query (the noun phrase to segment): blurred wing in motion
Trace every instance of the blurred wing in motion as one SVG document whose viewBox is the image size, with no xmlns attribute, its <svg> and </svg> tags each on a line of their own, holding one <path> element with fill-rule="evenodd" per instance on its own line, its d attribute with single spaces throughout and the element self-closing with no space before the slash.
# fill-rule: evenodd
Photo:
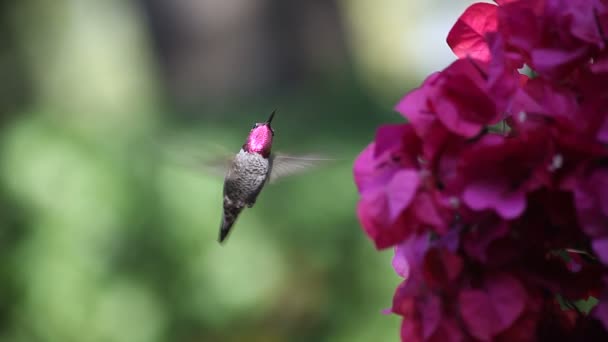
<svg viewBox="0 0 608 342">
<path fill-rule="evenodd" d="M 269 181 L 270 183 L 274 183 L 277 181 L 286 177 L 302 173 L 310 170 L 314 168 L 335 160 L 333 159 L 317 155 L 306 155 L 298 156 L 282 154 L 277 154 L 272 157 L 272 166 Z"/>
<path fill-rule="evenodd" d="M 195 146 L 184 144 L 178 147 L 165 144 L 162 152 L 166 161 L 175 166 L 203 173 L 210 176 L 223 178 L 230 166 L 235 155 L 230 152 L 224 147 L 218 144 L 209 143 L 199 144 Z"/>
<path fill-rule="evenodd" d="M 221 156 L 223 157 L 217 157 L 214 159 L 210 159 L 202 161 L 202 168 L 203 172 L 207 173 L 214 176 L 221 177 L 225 176 L 229 170 L 232 163 L 233 157 L 231 156 L 227 157 Z"/>
</svg>

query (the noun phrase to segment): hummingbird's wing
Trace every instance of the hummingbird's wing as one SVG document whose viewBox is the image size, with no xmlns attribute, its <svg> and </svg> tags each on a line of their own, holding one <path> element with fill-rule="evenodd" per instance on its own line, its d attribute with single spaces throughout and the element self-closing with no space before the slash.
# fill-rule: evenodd
<svg viewBox="0 0 608 342">
<path fill-rule="evenodd" d="M 174 143 L 168 142 L 157 142 L 160 151 L 164 161 L 173 166 L 190 170 L 204 173 L 210 176 L 223 178 L 229 170 L 235 154 L 222 145 L 210 142 L 199 142 L 193 143 L 188 141 Z"/>
<path fill-rule="evenodd" d="M 211 159 L 207 159 L 201 161 L 203 171 L 211 175 L 219 177 L 230 176 L 231 167 L 233 160 L 233 156 L 222 156 Z"/>
<path fill-rule="evenodd" d="M 302 173 L 334 160 L 335 159 L 328 158 L 318 155 L 304 155 L 300 156 L 281 154 L 276 154 L 271 156 L 271 167 L 269 179 L 269 183 L 274 183 L 282 178 Z"/>
</svg>

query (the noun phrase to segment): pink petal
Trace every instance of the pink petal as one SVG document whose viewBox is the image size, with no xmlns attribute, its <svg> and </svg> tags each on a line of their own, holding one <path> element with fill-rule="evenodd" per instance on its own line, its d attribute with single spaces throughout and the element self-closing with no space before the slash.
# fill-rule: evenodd
<svg viewBox="0 0 608 342">
<path fill-rule="evenodd" d="M 523 312 L 524 310 L 527 297 L 526 291 L 517 279 L 509 275 L 504 274 L 490 278 L 488 282 L 488 292 L 492 300 L 492 304 L 497 310 L 501 327 L 501 329 L 505 329 L 511 326 Z"/>
<path fill-rule="evenodd" d="M 593 73 L 607 73 L 608 71 L 608 53 L 604 53 L 604 54 L 594 59 L 593 64 L 591 64 L 590 68 Z"/>
<path fill-rule="evenodd" d="M 592 247 L 595 253 L 600 260 L 604 265 L 608 265 L 608 237 L 603 237 L 605 238 L 600 238 L 594 239 L 592 243 Z"/>
<path fill-rule="evenodd" d="M 411 91 L 400 100 L 395 107 L 395 110 L 407 119 L 413 126 L 418 136 L 422 137 L 426 136 L 432 127 L 434 122 L 437 120 L 436 115 L 429 107 L 429 98 L 433 96 L 436 90 L 432 86 L 436 81 L 440 77 L 441 73 L 437 72 L 428 76 L 420 87 Z"/>
<path fill-rule="evenodd" d="M 429 247 L 430 241 L 428 234 L 421 234 L 419 235 L 413 235 L 404 241 L 395 248 L 395 254 L 392 260 L 392 264 L 397 274 L 406 279 L 410 279 L 411 271 L 412 269 L 420 273 L 424 257 Z"/>
<path fill-rule="evenodd" d="M 424 273 L 426 282 L 429 287 L 435 287 L 446 288 L 459 276 L 463 268 L 463 260 L 459 255 L 451 252 L 443 248 L 433 248 L 425 255 L 424 266 Z"/>
<path fill-rule="evenodd" d="M 597 134 L 597 139 L 601 142 L 605 144 L 608 144 L 608 113 L 604 115 L 604 120 Z"/>
<path fill-rule="evenodd" d="M 586 57 L 588 52 L 585 46 L 577 49 L 536 49 L 531 52 L 532 66 L 537 73 L 548 75 L 552 77 L 559 77 L 569 72 Z"/>
<path fill-rule="evenodd" d="M 431 342 L 460 342 L 465 341 L 461 330 L 456 320 L 445 317 L 441 320 L 440 325 L 435 333 L 432 338 L 427 341 Z"/>
<path fill-rule="evenodd" d="M 394 124 L 392 125 L 383 125 L 379 127 L 376 134 L 375 145 L 375 156 L 382 155 L 384 152 L 396 149 L 398 149 L 402 143 L 403 137 L 407 130 L 407 124 Z"/>
<path fill-rule="evenodd" d="M 598 305 L 593 308 L 592 313 L 593 317 L 601 321 L 604 327 L 604 328 L 608 330 L 608 290 L 604 289 L 603 293 L 599 299 Z M 606 284 L 606 281 L 603 282 Z"/>
<path fill-rule="evenodd" d="M 357 216 L 360 223 L 366 233 L 374 242 L 377 249 L 382 249 L 397 245 L 403 241 L 408 235 L 412 233 L 410 226 L 404 220 L 404 216 L 399 217 L 396 221 L 392 222 L 389 219 L 389 210 L 388 199 L 384 190 L 380 189 L 376 191 L 368 191 L 359 201 L 357 205 Z"/>
<path fill-rule="evenodd" d="M 421 335 L 421 328 L 419 324 L 415 320 L 410 317 L 403 318 L 400 333 L 402 341 L 415 342 L 425 342 Z"/>
<path fill-rule="evenodd" d="M 485 292 L 478 290 L 464 290 L 460 292 L 459 301 L 461 316 L 469 331 L 473 336 L 482 341 L 489 341 L 495 334 L 496 329 L 494 326 L 497 320 L 496 314 L 493 310 L 489 296 Z"/>
<path fill-rule="evenodd" d="M 425 340 L 429 339 L 435 332 L 440 322 L 441 318 L 441 305 L 440 301 L 438 297 L 434 295 L 429 295 L 422 298 L 419 307 L 419 312 L 421 313 L 422 335 Z"/>
<path fill-rule="evenodd" d="M 485 290 L 462 290 L 459 297 L 460 308 L 462 317 L 471 334 L 475 337 L 483 341 L 488 341 L 510 327 L 524 311 L 527 296 L 525 291 L 518 280 L 508 275 L 500 275 L 487 279 Z"/>
<path fill-rule="evenodd" d="M 395 255 L 392 260 L 392 265 L 396 273 L 403 278 L 408 279 L 410 272 L 410 266 L 407 257 L 403 254 L 403 249 L 399 249 L 397 246 L 395 253 Z"/>
<path fill-rule="evenodd" d="M 464 241 L 464 248 L 467 254 L 472 258 L 483 263 L 487 263 L 490 250 L 489 249 L 493 242 L 506 236 L 510 231 L 507 223 L 502 220 L 495 219 L 491 220 L 481 221 L 477 230 L 469 232 Z"/>
<path fill-rule="evenodd" d="M 364 149 L 360 153 L 355 160 L 354 164 L 353 169 L 354 180 L 359 192 L 363 192 L 365 190 L 366 186 L 372 183 L 374 176 L 376 167 L 376 163 L 374 157 L 375 144 L 372 142 Z"/>
<path fill-rule="evenodd" d="M 407 169 L 396 172 L 386 189 L 388 199 L 389 211 L 389 220 L 393 221 L 397 219 L 405 209 L 409 206 L 417 191 L 420 181 L 418 171 Z"/>
<path fill-rule="evenodd" d="M 497 6 L 486 3 L 475 3 L 467 8 L 454 25 L 450 31 L 447 38 L 447 42 L 457 57 L 462 58 L 467 56 L 484 61 L 490 60 L 490 51 L 485 36 L 489 32 L 496 31 L 497 25 Z"/>
<path fill-rule="evenodd" d="M 608 235 L 608 169 L 601 168 L 594 171 L 591 176 L 578 175 L 579 179 L 573 180 L 574 186 L 575 204 L 579 220 L 583 230 L 586 234 L 593 238 L 603 238 Z"/>
<path fill-rule="evenodd" d="M 598 196 L 599 207 L 603 215 L 605 215 L 608 219 L 608 169 L 604 168 L 605 169 L 598 170 L 594 175 L 594 179 L 593 185 L 597 192 Z"/>
<path fill-rule="evenodd" d="M 453 99 L 442 97 L 435 103 L 439 118 L 446 128 L 455 133 L 464 137 L 470 138 L 476 136 L 480 131 L 483 125 L 484 124 L 468 121 L 463 118 L 463 113 L 460 107 L 455 103 Z"/>
<path fill-rule="evenodd" d="M 478 211 L 488 209 L 493 209 L 502 217 L 506 219 L 513 219 L 519 217 L 525 209 L 526 204 L 525 193 L 522 191 L 507 191 L 506 187 L 497 182 L 493 183 L 486 181 L 479 181 L 471 183 L 467 186 L 463 194 L 463 201 L 472 209 Z"/>
<path fill-rule="evenodd" d="M 441 215 L 438 208 L 438 205 L 435 201 L 430 193 L 426 192 L 420 192 L 413 201 L 412 205 L 412 209 L 416 218 L 422 223 L 429 225 L 436 229 L 437 232 L 442 232 L 448 227 L 445 227 L 447 223 Z"/>
</svg>

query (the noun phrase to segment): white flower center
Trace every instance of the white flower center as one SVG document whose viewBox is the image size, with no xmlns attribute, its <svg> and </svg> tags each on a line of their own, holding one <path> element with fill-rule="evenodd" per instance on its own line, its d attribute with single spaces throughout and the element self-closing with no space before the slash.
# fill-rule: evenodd
<svg viewBox="0 0 608 342">
<path fill-rule="evenodd" d="M 553 172 L 559 169 L 563 166 L 563 161 L 564 163 L 563 157 L 561 154 L 557 154 L 555 155 L 554 155 L 550 164 L 548 167 L 548 170 L 552 172 Z"/>
<path fill-rule="evenodd" d="M 527 118 L 527 114 L 523 111 L 518 114 L 518 119 L 520 123 L 521 123 L 525 122 Z"/>
<path fill-rule="evenodd" d="M 449 202 L 452 207 L 456 209 L 457 208 L 458 208 L 460 204 L 460 200 L 457 197 L 453 196 L 449 198 Z"/>
</svg>

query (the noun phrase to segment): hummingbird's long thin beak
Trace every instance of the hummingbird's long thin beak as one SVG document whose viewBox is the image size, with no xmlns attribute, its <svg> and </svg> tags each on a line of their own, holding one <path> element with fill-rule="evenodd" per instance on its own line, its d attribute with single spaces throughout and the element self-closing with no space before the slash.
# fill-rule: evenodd
<svg viewBox="0 0 608 342">
<path fill-rule="evenodd" d="M 270 116 L 266 122 L 266 124 L 269 124 L 267 125 L 271 124 L 271 122 L 273 119 L 276 112 L 276 108 L 270 115 Z"/>
</svg>

